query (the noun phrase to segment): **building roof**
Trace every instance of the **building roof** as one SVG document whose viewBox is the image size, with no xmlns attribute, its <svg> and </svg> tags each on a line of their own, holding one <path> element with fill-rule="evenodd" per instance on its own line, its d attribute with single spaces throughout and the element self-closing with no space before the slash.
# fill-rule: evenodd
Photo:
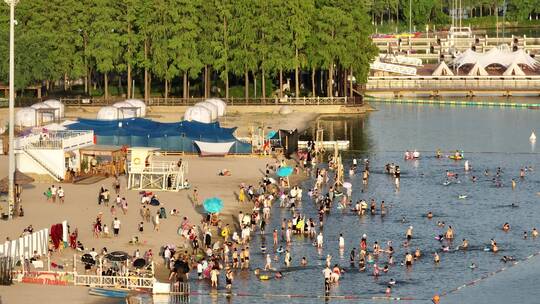
<svg viewBox="0 0 540 304">
<path fill-rule="evenodd" d="M 493 64 L 496 64 L 508 67 L 514 63 L 527 66 L 533 69 L 539 65 L 539 62 L 533 58 L 522 49 L 512 52 L 508 46 L 509 45 L 501 45 L 491 49 L 485 53 L 479 53 L 469 49 L 459 55 L 453 60 L 452 64 L 459 68 L 464 65 L 470 64 L 479 65 L 483 68 Z"/>
</svg>

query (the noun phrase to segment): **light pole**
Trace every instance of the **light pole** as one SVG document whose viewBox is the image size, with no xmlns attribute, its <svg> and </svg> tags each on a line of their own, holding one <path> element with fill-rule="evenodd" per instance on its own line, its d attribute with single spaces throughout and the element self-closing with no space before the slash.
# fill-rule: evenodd
<svg viewBox="0 0 540 304">
<path fill-rule="evenodd" d="M 13 217 L 15 202 L 14 184 L 15 166 L 14 143 L 14 102 L 15 96 L 14 79 L 15 77 L 14 72 L 15 68 L 14 51 L 14 37 L 15 15 L 15 6 L 19 0 L 4 0 L 10 7 L 10 21 L 9 56 L 9 157 L 8 180 L 8 204 L 9 206 L 8 215 L 10 219 Z"/>
</svg>

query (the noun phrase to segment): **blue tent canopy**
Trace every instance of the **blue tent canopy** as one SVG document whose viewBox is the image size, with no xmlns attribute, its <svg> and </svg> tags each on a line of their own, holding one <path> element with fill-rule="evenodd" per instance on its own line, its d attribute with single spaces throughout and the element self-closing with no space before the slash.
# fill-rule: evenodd
<svg viewBox="0 0 540 304">
<path fill-rule="evenodd" d="M 93 130 L 96 136 L 98 144 L 117 145 L 140 146 L 156 147 L 166 151 L 198 152 L 197 148 L 193 141 L 195 140 L 218 143 L 219 142 L 229 142 L 234 141 L 235 143 L 231 149 L 231 153 L 251 153 L 251 145 L 238 141 L 233 134 L 236 128 L 224 128 L 220 126 L 218 122 L 206 124 L 206 123 L 182 121 L 173 123 L 163 123 L 141 118 L 132 118 L 128 119 L 108 121 L 85 119 L 79 119 L 79 121 L 66 127 L 71 130 Z"/>
</svg>

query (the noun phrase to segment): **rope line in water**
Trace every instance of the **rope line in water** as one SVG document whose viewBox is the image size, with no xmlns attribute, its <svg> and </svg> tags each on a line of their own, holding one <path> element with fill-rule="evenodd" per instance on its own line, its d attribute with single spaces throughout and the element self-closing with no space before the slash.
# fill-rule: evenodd
<svg viewBox="0 0 540 304">
<path fill-rule="evenodd" d="M 484 275 L 479 278 L 475 279 L 457 287 L 447 291 L 442 292 L 440 295 L 441 297 L 444 296 L 454 293 L 467 287 L 473 286 L 496 275 L 497 274 L 502 273 L 507 270 L 523 262 L 524 263 L 537 256 L 540 255 L 540 251 L 530 255 L 525 258 L 524 260 L 511 262 L 509 266 L 506 266 L 501 268 L 497 270 Z"/>
<path fill-rule="evenodd" d="M 436 100 L 414 99 L 390 99 L 382 98 L 366 97 L 365 100 L 369 102 L 382 103 L 406 104 L 425 105 L 439 105 L 462 106 L 492 107 L 507 107 L 524 109 L 540 107 L 540 103 L 530 103 L 508 102 L 499 102 L 477 101 L 445 100 Z"/>
<path fill-rule="evenodd" d="M 407 297 L 383 296 L 373 296 L 371 297 L 355 295 L 312 295 L 290 294 L 257 294 L 238 292 L 232 292 L 230 293 L 224 292 L 204 293 L 198 292 L 190 292 L 189 296 L 215 296 L 232 297 L 230 296 L 239 297 L 246 297 L 269 298 L 301 298 L 322 299 L 345 300 L 363 300 L 386 301 L 426 301 L 431 299 Z"/>
</svg>

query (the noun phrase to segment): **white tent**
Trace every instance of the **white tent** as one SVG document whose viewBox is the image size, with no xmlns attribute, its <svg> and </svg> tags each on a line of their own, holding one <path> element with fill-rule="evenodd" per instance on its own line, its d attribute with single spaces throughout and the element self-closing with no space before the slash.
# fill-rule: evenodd
<svg viewBox="0 0 540 304">
<path fill-rule="evenodd" d="M 59 100 L 51 99 L 50 99 L 43 102 L 45 104 L 52 108 L 59 109 L 57 114 L 55 115 L 59 115 L 59 119 L 60 118 L 64 117 L 65 109 L 64 104 L 62 104 Z"/>
<path fill-rule="evenodd" d="M 442 61 L 432 74 L 434 76 L 454 76 L 454 74 L 447 65 L 444 61 Z"/>
<path fill-rule="evenodd" d="M 118 109 L 118 112 L 122 113 L 117 115 L 122 116 L 124 117 L 118 119 L 125 119 L 130 118 L 139 117 L 141 113 L 140 108 L 131 104 L 127 102 L 118 102 L 112 105 L 112 106 Z"/>
<path fill-rule="evenodd" d="M 122 114 L 118 109 L 118 108 L 111 106 L 105 106 L 100 109 L 97 114 L 97 120 L 114 120 L 121 119 L 123 118 Z"/>
<path fill-rule="evenodd" d="M 124 102 L 130 104 L 134 107 L 138 107 L 139 109 L 139 113 L 140 117 L 145 117 L 146 115 L 146 105 L 144 101 L 137 99 L 129 99 Z"/>
<path fill-rule="evenodd" d="M 525 74 L 518 64 L 514 63 L 512 63 L 505 71 L 503 74 L 505 76 L 525 76 Z"/>
<path fill-rule="evenodd" d="M 501 45 L 494 48 L 485 53 L 478 53 L 471 50 L 470 49 L 457 56 L 452 63 L 456 67 L 460 67 L 467 64 L 478 64 L 484 68 L 493 64 L 498 64 L 508 68 L 513 63 L 527 66 L 530 68 L 534 69 L 539 63 L 522 49 L 512 52 L 507 45 Z"/>
<path fill-rule="evenodd" d="M 487 76 L 489 75 L 487 71 L 481 65 L 477 63 L 478 64 L 475 64 L 468 74 L 468 76 Z"/>
<path fill-rule="evenodd" d="M 200 106 L 198 107 L 203 107 L 209 110 L 211 114 L 211 117 L 212 121 L 216 120 L 218 116 L 218 107 L 214 104 L 210 102 L 206 102 L 206 101 L 204 102 L 200 102 L 195 104 L 195 107 Z"/>
<path fill-rule="evenodd" d="M 217 107 L 218 111 L 218 116 L 220 117 L 225 115 L 226 114 L 226 110 L 227 104 L 223 100 L 216 98 L 211 98 L 204 101 L 207 102 L 214 104 Z"/>
<path fill-rule="evenodd" d="M 31 127 L 36 126 L 36 111 L 34 108 L 30 107 L 26 107 L 21 109 L 16 112 L 15 119 L 15 125 L 20 126 L 27 127 Z"/>
<path fill-rule="evenodd" d="M 60 112 L 59 114 L 60 110 L 61 109 L 53 108 L 43 102 L 39 103 L 37 103 L 30 106 L 32 108 L 36 110 L 36 113 L 38 109 L 45 109 L 54 110 L 54 114 L 50 112 L 42 112 L 41 115 L 41 122 L 45 123 L 50 122 L 55 120 L 55 116 L 59 118 Z"/>
<path fill-rule="evenodd" d="M 193 107 L 189 107 L 184 114 L 184 120 L 189 121 L 195 121 L 203 123 L 210 123 L 213 121 L 211 111 L 204 107 L 195 106 Z"/>
</svg>

